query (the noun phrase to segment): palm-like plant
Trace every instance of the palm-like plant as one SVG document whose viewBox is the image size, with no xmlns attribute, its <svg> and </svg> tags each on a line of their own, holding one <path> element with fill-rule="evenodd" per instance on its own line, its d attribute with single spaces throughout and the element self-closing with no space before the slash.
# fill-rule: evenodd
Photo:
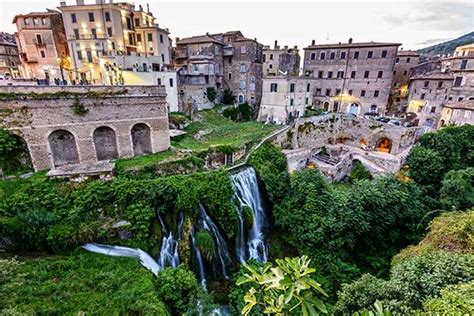
<svg viewBox="0 0 474 316">
<path fill-rule="evenodd" d="M 241 285 L 252 281 L 253 285 L 244 297 L 245 305 L 242 311 L 243 315 L 248 315 L 255 306 L 261 306 L 264 314 L 281 315 L 288 315 L 292 314 L 305 315 L 317 315 L 321 313 L 327 314 L 327 310 L 324 303 L 316 295 L 328 296 L 321 287 L 311 276 L 316 270 L 309 267 L 310 261 L 307 256 L 293 258 L 277 259 L 275 268 L 270 262 L 266 264 L 262 267 L 256 268 L 244 263 L 244 267 L 249 271 L 237 280 L 237 285 Z"/>
</svg>

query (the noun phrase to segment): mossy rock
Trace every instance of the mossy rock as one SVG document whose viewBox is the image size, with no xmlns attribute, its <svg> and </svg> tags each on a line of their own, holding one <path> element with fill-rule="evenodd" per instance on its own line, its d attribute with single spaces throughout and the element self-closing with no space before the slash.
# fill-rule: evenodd
<svg viewBox="0 0 474 316">
<path fill-rule="evenodd" d="M 213 257 L 215 256 L 216 250 L 215 244 L 213 238 L 208 231 L 202 230 L 197 232 L 195 236 L 196 246 L 201 252 L 205 259 L 209 262 L 211 262 Z"/>
<path fill-rule="evenodd" d="M 243 206 L 242 211 L 243 218 L 245 223 L 248 228 L 252 227 L 254 222 L 253 210 L 248 206 Z"/>
<path fill-rule="evenodd" d="M 181 234 L 181 239 L 178 246 L 178 250 L 182 264 L 183 262 L 187 267 L 191 267 L 191 256 L 192 250 L 191 243 L 191 239 L 190 239 L 193 222 L 190 218 L 185 217 L 183 225 L 182 236 Z"/>
</svg>

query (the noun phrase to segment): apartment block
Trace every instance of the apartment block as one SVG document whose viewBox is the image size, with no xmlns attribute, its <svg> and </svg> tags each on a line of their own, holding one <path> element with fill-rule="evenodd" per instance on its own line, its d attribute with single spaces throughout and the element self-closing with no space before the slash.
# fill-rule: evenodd
<svg viewBox="0 0 474 316">
<path fill-rule="evenodd" d="M 0 79 L 3 80 L 11 78 L 17 78 L 21 75 L 19 75 L 18 65 L 20 64 L 18 50 L 15 40 L 14 36 L 8 33 L 0 32 Z"/>
<path fill-rule="evenodd" d="M 48 10 L 45 12 L 33 12 L 26 14 L 22 14 L 14 16 L 13 23 L 17 26 L 16 38 L 20 55 L 21 64 L 19 68 L 22 77 L 27 78 L 44 80 L 48 83 L 54 79 L 69 80 L 73 79 L 73 74 L 70 70 L 71 66 L 68 47 L 61 13 L 53 10 Z"/>
<path fill-rule="evenodd" d="M 453 56 L 444 60 L 444 64 L 448 71 L 452 73 L 454 82 L 452 88 L 451 93 L 448 98 L 449 101 L 460 101 L 469 99 L 470 100 L 474 99 L 474 44 L 467 44 L 469 45 L 460 46 L 456 48 Z"/>
<path fill-rule="evenodd" d="M 413 75 L 413 68 L 419 64 L 420 58 L 420 54 L 414 51 L 408 51 L 402 50 L 397 52 L 397 56 L 395 62 L 393 73 L 393 80 L 392 89 L 393 91 L 402 90 L 406 90 L 407 88 L 410 77 Z"/>
<path fill-rule="evenodd" d="M 287 46 L 280 47 L 276 40 L 273 49 L 269 46 L 264 46 L 263 51 L 263 72 L 264 76 L 275 75 L 285 75 L 298 76 L 299 74 L 300 59 L 299 50 L 297 46 L 290 48 Z"/>
<path fill-rule="evenodd" d="M 313 104 L 317 107 L 336 112 L 344 112 L 361 115 L 367 112 L 374 112 L 383 113 L 386 109 L 393 80 L 393 72 L 399 44 L 395 43 L 379 43 L 375 42 L 355 43 L 350 38 L 348 43 L 328 44 L 316 44 L 314 40 L 311 45 L 304 49 L 304 58 L 303 73 L 316 79 Z"/>
</svg>

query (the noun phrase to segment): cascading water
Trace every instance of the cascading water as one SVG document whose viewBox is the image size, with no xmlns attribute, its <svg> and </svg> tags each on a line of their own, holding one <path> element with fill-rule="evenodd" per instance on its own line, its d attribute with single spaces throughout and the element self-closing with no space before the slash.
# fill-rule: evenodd
<svg viewBox="0 0 474 316">
<path fill-rule="evenodd" d="M 168 232 L 166 228 L 165 224 L 159 213 L 158 218 L 160 222 L 162 230 L 163 236 L 160 253 L 158 260 L 158 263 L 161 269 L 163 269 L 167 266 L 174 268 L 179 265 L 179 257 L 178 250 L 179 242 L 181 238 L 181 232 L 184 218 L 183 213 L 179 213 L 177 232 L 176 236 L 174 236 L 172 231 Z"/>
<path fill-rule="evenodd" d="M 207 284 L 203 259 L 200 251 L 196 245 L 195 238 L 195 230 L 194 225 L 191 232 L 192 249 L 193 248 L 196 259 L 197 264 L 198 266 L 200 282 L 203 288 L 207 290 Z"/>
<path fill-rule="evenodd" d="M 207 214 L 204 207 L 200 203 L 200 216 L 199 221 L 202 228 L 207 231 L 212 235 L 214 240 L 216 244 L 216 248 L 219 260 L 221 267 L 222 274 L 225 278 L 229 279 L 228 271 L 228 267 L 232 264 L 232 260 L 229 253 L 226 243 L 219 230 L 212 220 Z"/>
<path fill-rule="evenodd" d="M 240 262 L 244 262 L 248 259 L 252 258 L 263 263 L 268 260 L 268 251 L 265 243 L 263 231 L 268 224 L 268 220 L 259 189 L 256 173 L 254 169 L 250 167 L 243 170 L 238 173 L 231 176 L 234 190 L 234 201 L 238 204 L 239 214 L 239 230 L 236 242 L 236 248 L 237 256 Z M 253 215 L 253 224 L 248 233 L 248 241 L 245 245 L 245 227 L 243 210 L 245 206 L 251 207 Z"/>
</svg>

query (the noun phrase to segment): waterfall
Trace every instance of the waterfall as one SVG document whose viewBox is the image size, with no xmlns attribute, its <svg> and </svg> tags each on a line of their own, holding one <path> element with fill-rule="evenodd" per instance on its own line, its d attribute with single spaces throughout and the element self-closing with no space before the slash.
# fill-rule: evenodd
<svg viewBox="0 0 474 316">
<path fill-rule="evenodd" d="M 237 256 L 240 261 L 245 263 L 246 259 L 253 258 L 260 262 L 266 262 L 268 258 L 268 250 L 264 238 L 263 230 L 268 225 L 268 221 L 259 189 L 256 173 L 254 169 L 250 167 L 243 170 L 238 173 L 231 176 L 234 190 L 234 201 L 238 204 L 239 214 L 239 231 L 237 236 L 236 245 Z M 247 236 L 248 240 L 247 245 L 245 245 L 245 227 L 243 210 L 244 206 L 251 207 L 253 215 L 253 223 L 252 227 L 249 231 Z"/>
<path fill-rule="evenodd" d="M 232 264 L 232 260 L 229 253 L 226 243 L 219 230 L 212 220 L 207 214 L 204 207 L 200 203 L 200 216 L 199 220 L 201 227 L 209 232 L 214 239 L 217 252 L 223 276 L 228 279 L 229 278 L 228 271 L 228 267 Z"/>
<path fill-rule="evenodd" d="M 81 247 L 91 252 L 98 253 L 111 256 L 128 257 L 139 259 L 141 264 L 146 268 L 156 275 L 160 269 L 160 267 L 156 261 L 147 253 L 140 249 L 135 249 L 127 247 L 119 246 L 115 246 L 105 245 L 93 243 L 88 243 Z"/>
<path fill-rule="evenodd" d="M 174 236 L 172 231 L 167 231 L 165 224 L 159 213 L 158 216 L 162 230 L 163 236 L 161 246 L 160 254 L 158 260 L 159 267 L 163 269 L 167 266 L 174 268 L 179 265 L 179 257 L 178 250 L 179 242 L 181 238 L 181 233 L 184 217 L 182 212 L 179 214 L 177 232 L 176 236 Z"/>
<path fill-rule="evenodd" d="M 207 283 L 205 273 L 204 263 L 202 257 L 202 255 L 200 251 L 196 245 L 195 238 L 195 230 L 194 225 L 191 232 L 192 249 L 193 248 L 195 254 L 196 260 L 198 267 L 199 276 L 201 284 L 204 289 L 207 289 Z"/>
</svg>

